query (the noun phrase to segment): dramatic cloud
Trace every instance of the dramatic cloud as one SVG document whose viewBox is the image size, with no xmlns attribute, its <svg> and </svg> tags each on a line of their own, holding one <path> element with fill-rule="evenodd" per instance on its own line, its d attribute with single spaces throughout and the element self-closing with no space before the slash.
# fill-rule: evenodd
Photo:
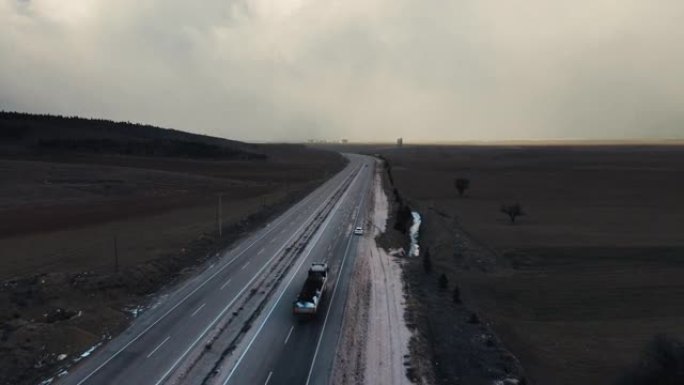
<svg viewBox="0 0 684 385">
<path fill-rule="evenodd" d="M 581 0 L 570 2 L 539 0 L 206 0 L 199 3 L 185 0 L 0 0 L 0 109 L 94 117 L 141 122 L 245 140 L 302 140 L 313 138 L 364 140 L 389 140 L 401 136 L 413 141 L 455 140 L 684 138 L 684 28 L 684 3 L 680 0 Z"/>
</svg>

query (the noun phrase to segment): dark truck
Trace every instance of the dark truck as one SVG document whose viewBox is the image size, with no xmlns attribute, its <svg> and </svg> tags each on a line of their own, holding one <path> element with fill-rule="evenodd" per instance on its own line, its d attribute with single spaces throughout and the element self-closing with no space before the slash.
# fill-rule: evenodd
<svg viewBox="0 0 684 385">
<path fill-rule="evenodd" d="M 307 278 L 296 300 L 293 305 L 293 313 L 297 316 L 303 318 L 309 318 L 315 316 L 318 310 L 320 302 L 325 290 L 328 274 L 328 267 L 326 263 L 313 263 L 309 269 Z"/>
</svg>

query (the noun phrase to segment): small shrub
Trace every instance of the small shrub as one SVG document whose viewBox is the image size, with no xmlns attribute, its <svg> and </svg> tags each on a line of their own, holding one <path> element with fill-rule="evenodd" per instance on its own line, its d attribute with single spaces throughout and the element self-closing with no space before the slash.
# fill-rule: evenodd
<svg viewBox="0 0 684 385">
<path fill-rule="evenodd" d="M 424 271 L 429 274 L 432 270 L 432 264 L 429 249 L 426 249 L 423 255 L 423 265 Z"/>
<path fill-rule="evenodd" d="M 466 190 L 469 188 L 470 184 L 470 180 L 466 178 L 456 178 L 454 184 L 459 194 L 459 196 L 463 196 Z"/>
<path fill-rule="evenodd" d="M 453 292 L 452 299 L 454 303 L 459 304 L 461 303 L 460 290 L 458 286 L 455 286 Z"/>
<path fill-rule="evenodd" d="M 438 283 L 439 288 L 442 290 L 446 290 L 448 287 L 448 280 L 447 276 L 443 273 L 442 273 L 439 278 Z"/>
<path fill-rule="evenodd" d="M 655 337 L 646 347 L 641 356 L 640 362 L 627 370 L 618 380 L 615 385 L 667 385 L 684 384 L 684 344 L 680 341 L 668 336 L 661 335 Z"/>
</svg>

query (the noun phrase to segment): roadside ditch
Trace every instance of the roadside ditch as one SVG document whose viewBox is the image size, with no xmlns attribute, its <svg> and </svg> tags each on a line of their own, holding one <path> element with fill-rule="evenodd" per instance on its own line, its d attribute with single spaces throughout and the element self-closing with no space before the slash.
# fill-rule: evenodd
<svg viewBox="0 0 684 385">
<path fill-rule="evenodd" d="M 406 297 L 405 320 L 412 333 L 409 345 L 410 353 L 410 363 L 407 367 L 407 376 L 416 384 L 522 385 L 527 383 L 523 370 L 518 361 L 502 343 L 485 320 L 480 317 L 467 302 L 458 285 L 458 269 L 475 270 L 485 272 L 497 269 L 497 257 L 485 248 L 480 247 L 453 221 L 420 202 L 409 202 L 393 183 L 391 164 L 384 162 L 383 184 L 390 206 L 387 230 L 378 237 L 378 243 L 386 250 L 400 249 L 417 251 L 414 257 L 406 257 L 401 265 Z M 417 239 L 411 236 L 411 226 L 415 224 L 413 212 L 420 212 L 420 248 L 411 248 L 413 242 L 417 245 Z"/>
</svg>

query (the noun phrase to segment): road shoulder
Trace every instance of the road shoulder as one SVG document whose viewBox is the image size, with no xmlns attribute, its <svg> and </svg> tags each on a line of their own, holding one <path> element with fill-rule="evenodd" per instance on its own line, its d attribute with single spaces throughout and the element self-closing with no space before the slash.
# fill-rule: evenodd
<svg viewBox="0 0 684 385">
<path fill-rule="evenodd" d="M 404 320 L 405 305 L 400 257 L 392 255 L 377 245 L 375 238 L 385 231 L 388 214 L 388 204 L 381 180 L 381 168 L 378 167 L 374 179 L 372 209 L 365 227 L 366 233 L 359 242 L 359 252 L 355 265 L 346 305 L 344 321 L 331 382 L 336 385 L 347 384 L 412 384 L 407 375 L 410 370 L 408 343 L 412 335 Z"/>
</svg>

